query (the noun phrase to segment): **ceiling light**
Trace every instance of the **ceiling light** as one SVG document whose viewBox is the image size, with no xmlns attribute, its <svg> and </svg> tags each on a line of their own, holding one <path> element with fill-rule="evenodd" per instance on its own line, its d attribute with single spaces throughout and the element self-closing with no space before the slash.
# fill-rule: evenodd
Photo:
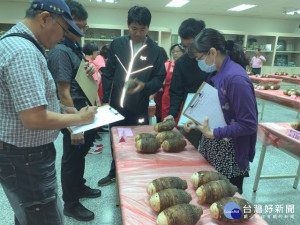
<svg viewBox="0 0 300 225">
<path fill-rule="evenodd" d="M 165 7 L 181 7 L 189 2 L 191 0 L 172 0 L 172 1 L 168 3 Z"/>
<path fill-rule="evenodd" d="M 237 6 L 233 8 L 228 9 L 227 11 L 241 11 L 249 9 L 258 6 L 256 5 L 243 4 L 238 6 Z"/>
<path fill-rule="evenodd" d="M 96 0 L 97 2 L 110 3 L 116 3 L 119 1 L 117 0 Z"/>
<path fill-rule="evenodd" d="M 296 15 L 300 14 L 300 10 L 295 10 L 293 11 L 286 11 L 285 14 L 290 15 Z"/>
</svg>

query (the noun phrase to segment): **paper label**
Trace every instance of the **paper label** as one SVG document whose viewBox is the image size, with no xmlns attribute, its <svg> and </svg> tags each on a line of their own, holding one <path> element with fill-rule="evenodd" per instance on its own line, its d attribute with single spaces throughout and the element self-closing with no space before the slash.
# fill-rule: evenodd
<svg viewBox="0 0 300 225">
<path fill-rule="evenodd" d="M 292 129 L 291 129 L 288 134 L 288 136 L 289 136 L 298 140 L 300 140 L 300 132 L 296 130 Z"/>
</svg>

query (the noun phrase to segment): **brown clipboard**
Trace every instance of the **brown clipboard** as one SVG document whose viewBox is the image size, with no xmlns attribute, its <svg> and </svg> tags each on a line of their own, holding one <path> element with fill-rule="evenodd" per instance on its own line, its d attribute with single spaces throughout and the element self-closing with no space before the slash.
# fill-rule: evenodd
<svg viewBox="0 0 300 225">
<path fill-rule="evenodd" d="M 96 81 L 94 80 L 93 76 L 87 76 L 85 68 L 85 62 L 83 61 L 82 60 L 77 73 L 75 79 L 86 96 L 91 104 L 91 105 L 95 105 L 93 104 L 97 103 L 97 105 L 100 105 L 99 101 L 98 92 L 98 85 Z"/>
</svg>

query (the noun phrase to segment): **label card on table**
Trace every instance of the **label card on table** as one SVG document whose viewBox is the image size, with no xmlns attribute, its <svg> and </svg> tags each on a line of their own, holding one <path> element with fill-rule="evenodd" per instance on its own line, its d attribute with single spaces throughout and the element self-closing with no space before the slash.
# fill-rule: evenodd
<svg viewBox="0 0 300 225">
<path fill-rule="evenodd" d="M 124 134 L 128 137 L 129 136 L 133 136 L 133 132 L 132 132 L 131 128 L 117 128 L 119 137 L 123 136 Z"/>
<path fill-rule="evenodd" d="M 296 139 L 300 141 L 300 132 L 296 130 L 292 129 L 291 129 L 288 134 L 288 136 L 289 136 Z"/>
<path fill-rule="evenodd" d="M 128 136 L 133 136 L 133 134 L 131 128 L 117 128 L 119 138 L 120 138 L 119 142 L 126 142 L 126 140 Z"/>
</svg>

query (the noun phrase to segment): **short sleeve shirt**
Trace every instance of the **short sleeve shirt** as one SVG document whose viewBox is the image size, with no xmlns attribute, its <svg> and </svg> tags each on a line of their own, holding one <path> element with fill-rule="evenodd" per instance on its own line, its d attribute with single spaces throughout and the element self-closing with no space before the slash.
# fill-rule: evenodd
<svg viewBox="0 0 300 225">
<path fill-rule="evenodd" d="M 56 89 L 54 81 L 48 68 L 46 59 L 43 54 L 39 51 L 33 43 L 26 39 L 14 36 L 5 38 L 0 41 L 0 129 L 0 140 L 18 147 L 34 147 L 39 146 L 53 142 L 58 136 L 59 130 L 29 130 L 24 127 L 18 113 L 24 110 L 30 109 L 41 106 L 45 106 L 46 110 L 59 113 L 60 112 L 59 103 L 56 94 Z M 6 33 L 26 33 L 31 36 L 37 41 L 32 32 L 23 24 L 19 22 Z"/>
<path fill-rule="evenodd" d="M 258 56 L 260 57 L 253 56 L 252 60 L 251 61 L 252 68 L 261 68 L 263 64 L 263 61 L 262 63 L 261 59 L 266 60 L 264 56 Z"/>
</svg>

